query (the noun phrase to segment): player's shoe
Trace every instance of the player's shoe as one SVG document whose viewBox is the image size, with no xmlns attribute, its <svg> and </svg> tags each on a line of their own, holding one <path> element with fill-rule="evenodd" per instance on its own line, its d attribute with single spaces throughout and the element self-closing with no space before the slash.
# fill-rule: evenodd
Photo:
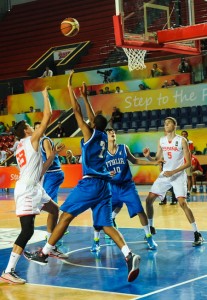
<svg viewBox="0 0 207 300">
<path fill-rule="evenodd" d="M 159 204 L 160 205 L 166 205 L 167 203 L 167 201 L 165 197 Z"/>
<path fill-rule="evenodd" d="M 137 278 L 139 274 L 139 270 L 140 260 L 141 259 L 140 256 L 133 253 L 128 253 L 130 254 L 126 257 L 126 261 L 128 268 L 128 282 L 132 282 L 133 281 Z"/>
<path fill-rule="evenodd" d="M 99 241 L 100 240 L 96 241 L 94 239 L 93 244 L 90 250 L 92 252 L 96 252 L 100 251 L 100 246 Z"/>
<path fill-rule="evenodd" d="M 148 244 L 149 249 L 152 250 L 156 250 L 158 245 L 156 244 L 152 237 L 152 236 L 147 237 L 146 235 L 146 240 Z"/>
<path fill-rule="evenodd" d="M 194 239 L 193 246 L 199 246 L 203 244 L 204 240 L 204 239 L 201 234 L 202 233 L 200 233 L 196 231 L 195 233 L 194 231 Z"/>
<path fill-rule="evenodd" d="M 151 226 L 150 227 L 150 231 L 152 235 L 155 235 L 156 234 L 156 230 L 155 227 Z"/>
<path fill-rule="evenodd" d="M 51 250 L 51 252 L 47 255 L 50 257 L 51 257 L 59 259 L 67 259 L 68 257 L 68 255 L 63 253 L 60 251 L 59 251 L 57 246 L 55 246 L 55 248 Z"/>
<path fill-rule="evenodd" d="M 13 270 L 15 269 L 11 269 L 11 272 L 5 273 L 5 271 L 2 272 L 4 273 L 2 273 L 0 278 L 2 281 L 14 284 L 25 284 L 26 282 L 27 281 L 19 277 L 15 271 Z"/>
<path fill-rule="evenodd" d="M 24 255 L 27 260 L 32 261 L 38 264 L 42 265 L 46 265 L 48 262 L 48 255 L 45 255 L 42 251 L 42 249 L 39 250 L 33 253 L 28 251 L 24 251 Z"/>
</svg>

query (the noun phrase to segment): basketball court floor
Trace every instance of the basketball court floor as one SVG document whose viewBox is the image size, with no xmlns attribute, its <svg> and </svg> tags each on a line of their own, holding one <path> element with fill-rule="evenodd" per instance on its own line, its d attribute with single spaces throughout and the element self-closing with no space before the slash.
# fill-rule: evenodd
<svg viewBox="0 0 207 300">
<path fill-rule="evenodd" d="M 148 250 L 144 237 L 144 232 L 137 217 L 130 219 L 125 206 L 117 217 L 117 222 L 120 230 L 132 251 L 141 256 L 140 273 L 139 277 L 132 283 L 127 283 L 127 268 L 122 254 L 118 248 L 110 239 L 105 239 L 103 232 L 101 238 L 101 251 L 96 254 L 90 252 L 93 236 L 93 231 L 90 210 L 76 218 L 69 229 L 69 233 L 60 241 L 60 250 L 69 253 L 69 258 L 64 262 L 50 257 L 48 266 L 42 266 L 27 261 L 23 256 L 19 262 L 16 269 L 19 276 L 28 280 L 26 285 L 13 285 L 0 282 L 0 300 L 7 300 L 38 299 L 44 300 L 49 299 L 121 299 L 147 299 L 160 300 L 165 299 L 200 300 L 207 299 L 207 292 L 206 288 L 207 280 L 207 242 L 199 247 L 192 247 L 193 235 L 191 228 L 179 205 L 170 205 L 160 206 L 158 199 L 155 204 L 155 225 L 157 232 L 155 239 L 158 244 L 157 251 Z M 13 243 L 19 231 L 18 219 L 15 215 L 15 207 L 13 199 L 13 191 L 8 194 L 0 193 L 0 208 L 1 212 L 0 229 L 0 273 L 6 267 Z M 206 222 L 207 224 L 207 194 L 198 194 L 193 195 L 189 204 L 195 215 L 199 229 L 207 241 Z M 34 250 L 44 245 L 47 213 L 42 213 L 36 220 L 36 228 L 34 236 L 25 249 Z M 137 186 L 139 191 L 143 204 L 150 186 Z M 59 204 L 65 199 L 69 191 L 60 191 Z"/>
</svg>

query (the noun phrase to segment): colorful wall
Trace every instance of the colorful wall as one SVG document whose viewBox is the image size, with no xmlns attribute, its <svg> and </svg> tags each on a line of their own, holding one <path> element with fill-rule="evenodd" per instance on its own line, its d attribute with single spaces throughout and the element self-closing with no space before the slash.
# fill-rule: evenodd
<svg viewBox="0 0 207 300">
<path fill-rule="evenodd" d="M 95 70 L 84 72 L 80 72 L 74 75 L 73 86 L 76 87 L 81 86 L 82 82 L 84 82 L 88 85 L 95 85 L 103 83 L 104 76 L 100 72 L 110 71 L 110 76 L 108 77 L 110 82 L 117 82 L 133 80 L 143 80 L 151 78 L 151 71 L 152 67 L 155 62 L 146 63 L 146 69 L 140 70 L 135 70 L 129 73 L 128 66 L 124 66 L 118 67 Z M 24 80 L 24 88 L 25 92 L 32 92 L 39 91 L 43 90 L 45 86 L 49 86 L 53 89 L 60 89 L 66 87 L 68 79 L 68 75 L 61 75 L 56 77 L 44 78 L 40 78 L 29 80 Z M 176 58 L 169 60 L 164 60 L 157 62 L 158 66 L 164 71 L 164 75 L 174 75 L 178 74 L 178 66 L 180 62 L 180 58 Z M 203 79 L 202 55 L 187 58 L 192 68 L 195 78 L 196 82 L 201 82 Z"/>
<path fill-rule="evenodd" d="M 148 90 L 132 92 L 127 92 L 119 94 L 109 94 L 90 96 L 91 103 L 95 111 L 101 110 L 104 115 L 111 115 L 113 106 L 119 107 L 122 112 L 138 111 L 159 109 L 192 106 L 203 105 L 207 104 L 207 84 L 205 83 L 185 86 L 181 86 L 174 88 L 165 88 L 154 90 Z M 8 112 L 11 114 L 15 114 L 27 111 L 29 106 L 31 105 L 35 108 L 39 108 L 43 110 L 42 92 L 36 92 L 32 93 L 8 96 Z M 71 107 L 67 89 L 63 89 L 61 90 L 53 90 L 49 91 L 52 109 L 67 110 Z"/>
</svg>

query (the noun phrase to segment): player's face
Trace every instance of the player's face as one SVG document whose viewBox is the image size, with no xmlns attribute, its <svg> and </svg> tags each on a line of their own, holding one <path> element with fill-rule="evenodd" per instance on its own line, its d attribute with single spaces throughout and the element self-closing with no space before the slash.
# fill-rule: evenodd
<svg viewBox="0 0 207 300">
<path fill-rule="evenodd" d="M 173 121 L 169 119 L 166 119 L 164 123 L 164 128 L 166 133 L 169 133 L 174 131 L 175 129 L 175 125 Z"/>
<path fill-rule="evenodd" d="M 181 135 L 182 136 L 187 139 L 188 135 L 186 132 L 182 132 Z"/>
<path fill-rule="evenodd" d="M 116 134 L 114 130 L 112 129 L 110 130 L 108 130 L 107 133 L 108 137 L 108 141 L 112 141 L 116 140 Z"/>
<path fill-rule="evenodd" d="M 25 131 L 27 134 L 28 135 L 32 135 L 32 134 L 34 131 L 33 127 L 32 127 L 28 124 L 26 122 L 26 127 Z"/>
</svg>

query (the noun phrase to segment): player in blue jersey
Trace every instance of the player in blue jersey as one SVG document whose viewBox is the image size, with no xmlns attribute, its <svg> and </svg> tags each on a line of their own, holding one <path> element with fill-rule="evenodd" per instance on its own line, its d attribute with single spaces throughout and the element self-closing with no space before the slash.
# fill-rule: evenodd
<svg viewBox="0 0 207 300">
<path fill-rule="evenodd" d="M 58 155 L 56 155 L 53 162 L 49 168 L 48 169 L 44 176 L 43 185 L 43 187 L 47 193 L 57 204 L 58 201 L 58 197 L 57 199 L 59 187 L 61 185 L 64 180 L 64 173 L 61 168 L 60 160 Z M 45 136 L 43 136 L 40 141 L 40 145 L 43 161 L 44 162 L 45 162 L 52 152 L 54 148 L 54 143 L 49 137 Z M 35 130 L 40 126 L 41 122 L 35 122 L 34 124 L 34 128 Z"/>
<path fill-rule="evenodd" d="M 128 209 L 129 214 L 131 218 L 138 215 L 139 218 L 144 230 L 149 249 L 156 250 L 157 246 L 152 237 L 148 223 L 147 217 L 142 206 L 139 195 L 138 195 L 135 184 L 132 179 L 132 174 L 129 166 L 128 159 L 132 164 L 143 165 L 156 165 L 160 162 L 155 161 L 149 163 L 149 161 L 136 158 L 132 155 L 128 146 L 123 144 L 116 144 L 116 135 L 114 129 L 107 129 L 108 139 L 108 149 L 106 159 L 106 165 L 108 170 L 114 172 L 115 174 L 110 182 L 111 186 L 112 196 L 112 210 L 113 212 L 112 217 L 114 217 L 114 212 L 119 212 L 125 202 Z M 95 228 L 93 245 L 91 249 L 92 252 L 98 251 L 100 249 L 99 240 L 99 231 L 94 225 Z M 113 218 L 114 226 L 115 224 L 114 220 Z"/>
<path fill-rule="evenodd" d="M 60 186 L 64 180 L 64 172 L 62 171 L 58 153 L 56 154 L 52 163 L 46 172 L 43 178 L 43 187 L 46 192 L 51 198 L 51 199 L 57 203 L 58 201 L 58 191 Z M 54 146 L 54 142 L 48 137 L 44 135 L 41 139 L 40 142 L 40 147 L 42 156 L 43 164 L 51 154 L 53 152 Z M 42 122 L 35 122 L 34 125 L 34 130 L 37 130 Z M 51 233 L 47 232 L 46 239 L 48 240 L 51 234 Z M 48 214 L 48 221 L 49 223 L 52 216 L 50 215 L 52 214 Z"/>
<path fill-rule="evenodd" d="M 62 236 L 73 219 L 80 214 L 90 208 L 92 209 L 93 217 L 93 221 L 96 227 L 103 229 L 105 233 L 109 235 L 121 250 L 126 260 L 128 268 L 128 281 L 130 282 L 136 279 L 139 273 L 139 268 L 140 256 L 132 253 L 120 233 L 112 226 L 111 205 L 111 193 L 109 180 L 114 172 L 110 173 L 106 167 L 106 156 L 108 145 L 107 133 L 104 131 L 107 125 L 107 121 L 105 117 L 101 115 L 95 116 L 94 112 L 87 98 L 87 89 L 85 84 L 83 83 L 82 89 L 80 89 L 86 108 L 87 113 L 91 126 L 88 125 L 83 118 L 80 106 L 73 91 L 71 83 L 73 75 L 73 70 L 70 74 L 68 82 L 68 89 L 71 103 L 78 125 L 82 131 L 83 135 L 83 139 L 81 140 L 82 154 L 83 178 L 73 190 L 67 198 L 60 208 L 63 212 L 58 223 L 46 245 L 40 250 L 34 253 L 25 252 L 25 257 L 29 260 L 41 264 L 47 264 L 48 254 L 52 250 L 50 250 Z"/>
</svg>

